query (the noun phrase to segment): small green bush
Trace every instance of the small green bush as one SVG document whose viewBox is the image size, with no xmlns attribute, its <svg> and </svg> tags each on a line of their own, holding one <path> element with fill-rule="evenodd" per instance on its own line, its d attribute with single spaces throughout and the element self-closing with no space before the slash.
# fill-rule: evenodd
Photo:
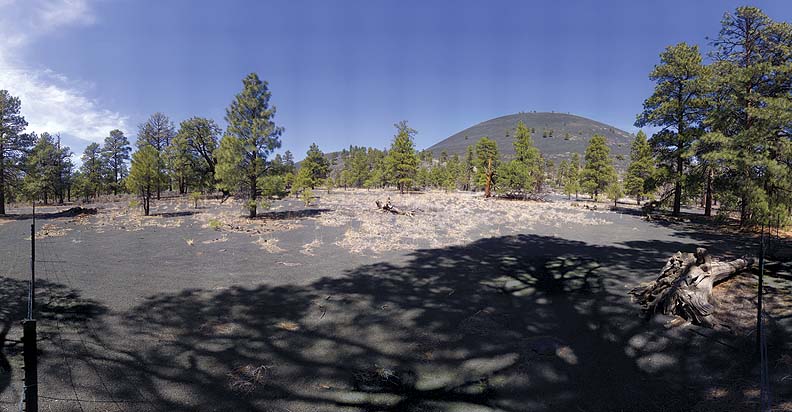
<svg viewBox="0 0 792 412">
<path fill-rule="evenodd" d="M 198 201 L 200 200 L 201 196 L 201 192 L 199 192 L 195 191 L 197 192 L 192 192 L 190 195 L 190 199 L 192 200 L 194 204 L 194 208 L 198 209 Z"/>
<path fill-rule="evenodd" d="M 219 220 L 213 219 L 211 219 L 208 223 L 208 225 L 211 229 L 216 230 L 220 230 L 221 226 L 222 228 L 222 224 Z"/>
<path fill-rule="evenodd" d="M 303 190 L 301 195 L 301 199 L 305 205 L 306 206 L 310 206 L 313 201 L 314 195 L 313 197 L 313 193 L 311 189 L 307 188 Z"/>
</svg>

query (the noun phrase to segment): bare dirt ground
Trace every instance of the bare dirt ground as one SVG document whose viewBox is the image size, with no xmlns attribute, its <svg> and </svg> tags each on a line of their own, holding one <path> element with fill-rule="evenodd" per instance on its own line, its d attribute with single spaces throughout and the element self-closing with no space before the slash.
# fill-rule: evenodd
<svg viewBox="0 0 792 412">
<path fill-rule="evenodd" d="M 672 326 L 666 319 L 642 320 L 626 292 L 654 276 L 672 252 L 703 246 L 722 258 L 756 252 L 756 240 L 717 230 L 694 219 L 647 222 L 632 209 L 609 211 L 603 202 L 593 211 L 561 198 L 542 203 L 482 199 L 480 195 L 454 193 L 396 194 L 391 191 L 323 191 L 309 208 L 294 199 L 277 201 L 257 219 L 247 219 L 236 201 L 202 200 L 196 210 L 188 199 L 171 198 L 153 202 L 153 216 L 144 217 L 125 200 L 88 205 L 99 209 L 96 215 L 58 216 L 59 208 L 39 208 L 37 240 L 41 404 L 44 411 L 154 411 L 199 410 L 234 411 L 599 411 L 756 410 L 758 403 L 758 361 L 753 348 L 756 276 L 749 273 L 716 287 L 720 315 L 732 329 L 715 332 L 688 325 Z M 30 226 L 26 208 L 0 220 L 0 410 L 17 410 L 22 377 L 18 321 L 25 316 Z M 792 410 L 792 311 L 792 276 L 787 265 L 779 265 L 765 286 L 772 396 L 776 410 Z M 388 197 L 402 210 L 416 210 L 413 217 L 382 213 L 373 204 Z"/>
</svg>

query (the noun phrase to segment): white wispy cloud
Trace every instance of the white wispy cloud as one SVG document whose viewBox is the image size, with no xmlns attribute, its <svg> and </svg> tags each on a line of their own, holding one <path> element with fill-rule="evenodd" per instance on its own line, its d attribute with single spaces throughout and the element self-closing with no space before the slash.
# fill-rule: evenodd
<svg viewBox="0 0 792 412">
<path fill-rule="evenodd" d="M 40 67 L 21 60 L 18 56 L 23 48 L 35 46 L 36 41 L 63 29 L 74 26 L 92 24 L 95 20 L 89 0 L 0 0 L 0 89 L 5 89 L 22 100 L 22 112 L 29 124 L 29 129 L 38 132 L 63 133 L 83 140 L 100 141 L 113 129 L 125 130 L 127 118 L 120 113 L 102 107 L 101 102 L 91 95 L 86 83 L 68 78 L 45 67 Z"/>
</svg>

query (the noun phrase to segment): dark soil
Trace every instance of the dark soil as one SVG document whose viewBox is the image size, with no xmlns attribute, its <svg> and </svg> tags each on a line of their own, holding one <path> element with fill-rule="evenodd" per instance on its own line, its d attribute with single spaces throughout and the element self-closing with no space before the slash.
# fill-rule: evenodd
<svg viewBox="0 0 792 412">
<path fill-rule="evenodd" d="M 348 252 L 335 244 L 346 228 L 319 226 L 315 219 L 325 211 L 321 202 L 308 210 L 294 205 L 265 215 L 262 219 L 299 221 L 299 228 L 268 234 L 283 252 L 264 252 L 247 233 L 220 233 L 171 208 L 153 210 L 163 222 L 185 219 L 176 227 L 147 226 L 137 231 L 93 227 L 91 215 L 87 224 L 51 209 L 46 223 L 70 229 L 62 236 L 37 241 L 37 291 L 40 359 L 39 386 L 43 411 L 579 411 L 745 411 L 757 409 L 759 372 L 752 335 L 708 332 L 692 326 L 670 327 L 663 320 L 643 321 L 626 291 L 655 276 L 671 253 L 705 246 L 718 257 L 737 256 L 757 250 L 755 243 L 736 234 L 699 230 L 682 222 L 652 223 L 630 213 L 599 212 L 609 225 L 562 227 L 541 224 L 530 233 L 509 232 L 460 245 L 367 256 Z M 17 410 L 22 379 L 19 320 L 25 316 L 29 255 L 29 221 L 18 217 L 24 210 L 0 223 L 0 410 Z M 792 400 L 792 317 L 779 305 L 769 305 L 768 347 L 773 402 L 781 410 Z M 766 281 L 769 301 L 789 292 L 792 276 L 782 263 Z M 728 300 L 731 307 L 752 311 L 751 280 L 739 284 L 745 298 Z M 311 254 L 301 253 L 305 244 L 321 239 Z"/>
</svg>

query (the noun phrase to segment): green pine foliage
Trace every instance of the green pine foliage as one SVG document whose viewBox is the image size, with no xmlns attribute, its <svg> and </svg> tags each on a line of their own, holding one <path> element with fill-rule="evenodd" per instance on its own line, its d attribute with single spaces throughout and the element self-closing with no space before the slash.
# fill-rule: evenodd
<svg viewBox="0 0 792 412">
<path fill-rule="evenodd" d="M 312 143 L 309 148 L 306 154 L 306 158 L 302 162 L 300 170 L 301 174 L 304 178 L 300 179 L 300 185 L 299 189 L 306 188 L 314 189 L 319 185 L 324 182 L 328 176 L 330 168 L 330 164 L 323 153 L 315 143 Z"/>
<path fill-rule="evenodd" d="M 644 103 L 644 109 L 636 121 L 637 127 L 652 126 L 662 129 L 651 138 L 651 143 L 661 166 L 668 171 L 663 175 L 672 177 L 670 183 L 674 184 L 673 215 L 679 215 L 682 199 L 685 176 L 690 166 L 691 158 L 691 149 L 695 140 L 702 134 L 701 121 L 707 102 L 705 97 L 706 91 L 706 69 L 702 63 L 702 57 L 697 46 L 692 46 L 685 43 L 667 47 L 660 57 L 661 63 L 654 68 L 649 77 L 656 84 L 653 94 Z"/>
<path fill-rule="evenodd" d="M 485 198 L 489 198 L 496 182 L 496 171 L 498 167 L 499 161 L 497 142 L 487 137 L 482 137 L 477 143 L 475 149 L 475 156 L 476 162 L 475 164 L 477 176 L 476 177 L 477 183 L 480 187 L 484 187 L 485 193 Z"/>
<path fill-rule="evenodd" d="M 631 145 L 630 163 L 628 167 L 624 183 L 624 188 L 627 194 L 636 198 L 637 204 L 640 205 L 642 199 L 650 195 L 654 189 L 655 167 L 655 161 L 653 156 L 651 147 L 644 132 L 640 129 Z"/>
<path fill-rule="evenodd" d="M 150 201 L 156 189 L 165 178 L 160 169 L 160 159 L 157 151 L 155 147 L 151 145 L 143 145 L 133 154 L 129 176 L 126 180 L 127 187 L 129 191 L 140 196 L 144 212 L 147 217 L 150 213 Z M 85 172 L 80 176 L 86 176 Z M 90 186 L 87 190 L 91 190 Z"/>
<path fill-rule="evenodd" d="M 277 109 L 270 103 L 271 95 L 267 82 L 260 79 L 256 73 L 250 73 L 243 81 L 243 89 L 226 110 L 226 119 L 228 126 L 217 153 L 216 177 L 220 188 L 245 194 L 250 217 L 256 217 L 256 201 L 259 195 L 258 179 L 266 174 L 266 162 L 270 154 L 281 145 L 280 137 L 284 129 L 275 125 L 274 118 Z"/>
<path fill-rule="evenodd" d="M 109 186 L 113 194 L 117 194 L 124 189 L 121 186 L 121 181 L 127 172 L 126 164 L 130 159 L 131 148 L 129 140 L 121 130 L 116 129 L 111 131 L 105 139 L 102 149 L 103 160 L 109 173 L 108 174 Z"/>
<path fill-rule="evenodd" d="M 389 182 L 396 185 L 399 191 L 403 193 L 411 188 L 414 182 L 418 169 L 419 160 L 414 147 L 414 137 L 417 132 L 413 129 L 409 127 L 406 121 L 402 121 L 394 125 L 398 131 L 394 138 L 386 160 L 387 176 Z"/>
<path fill-rule="evenodd" d="M 581 185 L 583 190 L 588 193 L 597 201 L 598 195 L 604 191 L 616 178 L 616 173 L 610 153 L 610 150 L 606 143 L 605 137 L 600 135 L 594 135 L 591 139 L 586 149 L 584 157 L 585 161 L 585 166 L 582 171 L 581 176 Z"/>
<path fill-rule="evenodd" d="M 581 187 L 580 178 L 581 172 L 580 157 L 578 153 L 573 153 L 564 173 L 562 184 L 564 193 L 570 198 L 573 193 L 577 201 Z"/>
<path fill-rule="evenodd" d="M 5 214 L 5 204 L 11 198 L 7 194 L 13 193 L 15 187 L 21 180 L 25 164 L 25 156 L 35 143 L 35 136 L 23 133 L 28 124 L 21 113 L 21 102 L 19 98 L 13 96 L 6 90 L 0 90 L 0 215 Z"/>
</svg>

